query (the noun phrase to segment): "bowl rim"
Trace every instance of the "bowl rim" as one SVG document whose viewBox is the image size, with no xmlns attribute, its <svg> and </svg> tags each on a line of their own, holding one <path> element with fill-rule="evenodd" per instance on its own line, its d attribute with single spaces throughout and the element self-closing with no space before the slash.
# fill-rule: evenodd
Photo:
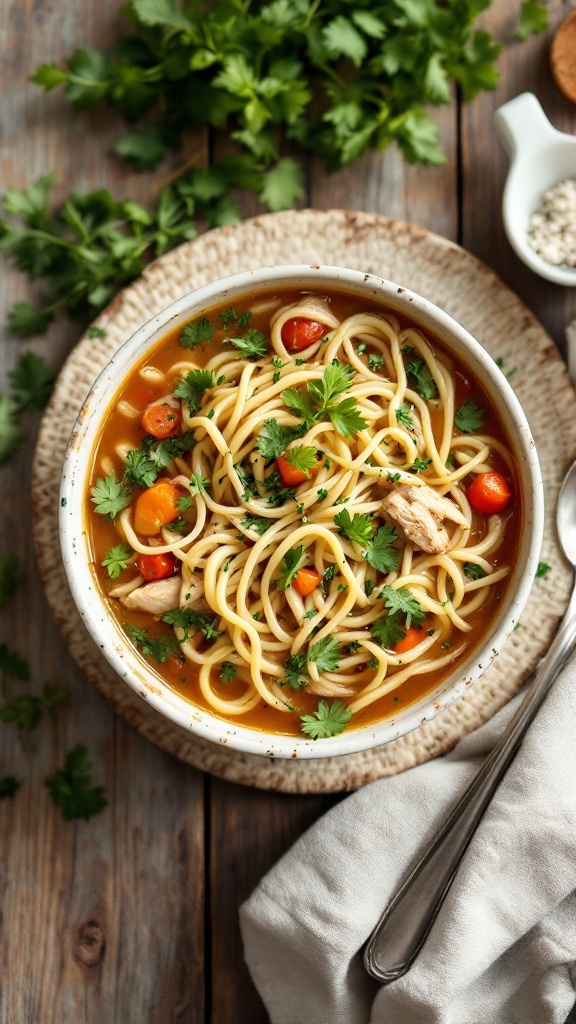
<svg viewBox="0 0 576 1024">
<path fill-rule="evenodd" d="M 542 542 L 544 514 L 543 489 L 538 458 L 527 420 L 513 389 L 484 348 L 460 324 L 433 303 L 406 288 L 374 274 L 323 265 L 292 265 L 251 270 L 211 282 L 183 295 L 150 319 L 127 339 L 97 377 L 79 413 L 65 454 L 59 497 L 59 536 L 64 567 L 74 602 L 89 633 L 121 679 L 166 718 L 195 735 L 243 753 L 294 759 L 334 757 L 377 747 L 408 734 L 449 706 L 481 675 L 514 628 L 527 599 L 536 571 Z M 131 368 L 159 344 L 162 336 L 180 320 L 184 323 L 220 302 L 256 290 L 275 286 L 341 289 L 398 308 L 419 323 L 430 321 L 430 328 L 449 350 L 448 335 L 466 350 L 466 357 L 485 371 L 494 392 L 505 398 L 505 409 L 515 430 L 525 465 L 524 492 L 531 495 L 531 529 L 522 575 L 508 587 L 505 609 L 480 647 L 474 650 L 451 681 L 449 675 L 440 694 L 433 691 L 395 716 L 317 742 L 306 737 L 268 733 L 225 721 L 186 700 L 161 679 L 127 641 L 115 617 L 108 611 L 91 566 L 84 516 L 86 491 L 98 429 Z M 527 527 L 527 509 L 523 509 L 522 530 Z"/>
</svg>

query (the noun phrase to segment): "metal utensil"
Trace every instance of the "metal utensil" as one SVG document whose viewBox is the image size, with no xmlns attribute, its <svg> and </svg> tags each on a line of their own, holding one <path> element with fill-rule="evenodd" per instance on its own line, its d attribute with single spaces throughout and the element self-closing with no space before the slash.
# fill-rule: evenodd
<svg viewBox="0 0 576 1024">
<path fill-rule="evenodd" d="M 368 973 L 385 985 L 406 974 L 422 947 L 454 878 L 461 860 L 496 789 L 518 750 L 527 729 L 541 705 L 554 680 L 576 646 L 576 583 L 567 610 L 548 652 L 539 667 L 520 706 L 497 744 L 447 820 L 440 833 L 393 896 L 365 947 L 364 962 Z M 556 522 L 559 539 L 566 556 L 576 573 L 576 461 L 564 479 L 558 501 Z"/>
</svg>

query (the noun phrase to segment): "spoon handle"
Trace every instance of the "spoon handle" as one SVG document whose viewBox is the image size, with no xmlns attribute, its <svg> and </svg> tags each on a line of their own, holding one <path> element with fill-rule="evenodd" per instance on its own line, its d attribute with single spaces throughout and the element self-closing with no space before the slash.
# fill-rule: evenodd
<svg viewBox="0 0 576 1024">
<path fill-rule="evenodd" d="M 460 862 L 495 791 L 518 749 L 527 729 L 556 677 L 576 645 L 576 588 L 567 612 L 549 649 L 525 695 L 524 699 L 500 739 L 451 813 L 441 831 L 393 896 L 368 942 L 364 954 L 364 963 L 369 974 L 384 984 L 394 981 L 408 971 L 423 945 L 454 878 Z"/>
</svg>

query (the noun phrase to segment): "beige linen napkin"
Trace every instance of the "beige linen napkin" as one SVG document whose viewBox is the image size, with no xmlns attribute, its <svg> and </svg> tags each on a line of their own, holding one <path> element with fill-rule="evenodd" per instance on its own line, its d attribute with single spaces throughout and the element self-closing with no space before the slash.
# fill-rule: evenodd
<svg viewBox="0 0 576 1024">
<path fill-rule="evenodd" d="M 518 697 L 489 723 L 460 742 L 449 755 L 369 785 L 349 797 L 318 821 L 265 877 L 240 911 L 247 964 L 274 1024 L 563 1024 L 575 1002 L 576 976 L 576 663 L 572 663 L 557 680 L 479 827 L 422 952 L 406 976 L 384 988 L 365 975 L 360 951 L 393 891 L 431 839 L 501 733 L 517 702 Z"/>
</svg>

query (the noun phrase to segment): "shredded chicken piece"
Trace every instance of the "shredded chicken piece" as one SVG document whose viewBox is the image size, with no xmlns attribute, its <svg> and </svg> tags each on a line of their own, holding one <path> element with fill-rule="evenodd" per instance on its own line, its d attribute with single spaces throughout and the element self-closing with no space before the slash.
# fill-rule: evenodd
<svg viewBox="0 0 576 1024">
<path fill-rule="evenodd" d="M 181 585 L 181 576 L 178 574 L 167 578 L 147 583 L 144 585 L 120 598 L 121 603 L 129 609 L 149 612 L 155 615 L 163 615 L 179 605 Z"/>
<path fill-rule="evenodd" d="M 446 497 L 438 494 L 428 485 L 419 485 L 400 484 L 383 500 L 383 508 L 393 521 L 401 527 L 407 539 L 420 549 L 428 553 L 443 553 L 449 548 L 450 536 L 443 522 L 447 520 L 465 527 L 469 524 L 456 504 Z"/>
</svg>

